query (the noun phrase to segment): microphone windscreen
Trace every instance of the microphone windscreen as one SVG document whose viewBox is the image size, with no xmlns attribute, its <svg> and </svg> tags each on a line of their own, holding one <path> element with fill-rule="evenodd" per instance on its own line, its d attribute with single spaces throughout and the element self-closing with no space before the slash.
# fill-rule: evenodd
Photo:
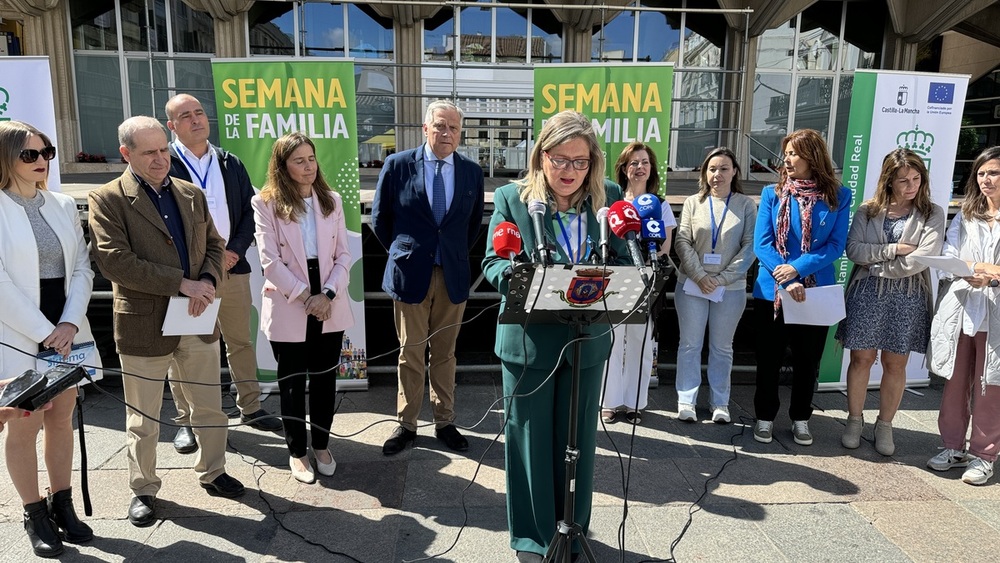
<svg viewBox="0 0 1000 563">
<path fill-rule="evenodd" d="M 521 234 L 517 226 L 511 222 L 505 221 L 498 224 L 492 235 L 492 243 L 494 251 L 497 255 L 508 259 L 512 254 L 516 255 L 520 253 L 522 249 L 522 243 Z"/>
<path fill-rule="evenodd" d="M 617 236 L 624 239 L 627 233 L 641 233 L 641 220 L 635 207 L 630 203 L 623 201 L 616 201 L 611 206 L 608 213 L 608 222 L 612 231 Z"/>
<path fill-rule="evenodd" d="M 640 195 L 634 199 L 634 205 L 638 212 L 639 217 L 643 219 L 651 218 L 659 220 L 662 219 L 662 206 L 660 200 L 656 195 L 650 193 L 646 193 Z"/>
<path fill-rule="evenodd" d="M 544 214 L 546 206 L 546 204 L 540 200 L 532 200 L 528 206 L 528 211 L 530 215 L 534 215 L 538 213 Z"/>
<path fill-rule="evenodd" d="M 665 226 L 662 220 L 650 218 L 643 221 L 642 224 L 642 239 L 645 241 L 661 242 L 665 240 L 664 232 L 665 230 Z"/>
<path fill-rule="evenodd" d="M 599 209 L 596 213 L 596 219 L 601 222 L 606 220 L 610 209 L 606 206 Z"/>
</svg>

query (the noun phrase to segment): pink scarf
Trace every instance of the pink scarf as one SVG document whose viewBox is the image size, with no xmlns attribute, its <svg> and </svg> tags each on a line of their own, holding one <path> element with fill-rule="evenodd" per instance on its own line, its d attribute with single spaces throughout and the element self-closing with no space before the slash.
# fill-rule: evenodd
<svg viewBox="0 0 1000 563">
<path fill-rule="evenodd" d="M 791 197 L 795 198 L 799 205 L 800 220 L 802 233 L 800 250 L 802 254 L 808 253 L 811 249 L 812 212 L 817 201 L 822 199 L 823 195 L 813 180 L 803 180 L 789 179 L 782 187 L 780 195 L 777 215 L 776 238 L 776 250 L 786 260 L 789 255 L 787 247 L 788 237 L 791 221 Z M 779 283 L 775 282 L 774 314 L 776 319 L 780 308 Z M 803 285 L 808 288 L 816 286 L 815 275 L 811 274 L 803 278 Z"/>
</svg>

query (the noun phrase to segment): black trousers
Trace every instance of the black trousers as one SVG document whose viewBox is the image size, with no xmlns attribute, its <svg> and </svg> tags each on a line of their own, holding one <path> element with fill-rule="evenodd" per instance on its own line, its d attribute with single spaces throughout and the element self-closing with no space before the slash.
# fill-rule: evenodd
<svg viewBox="0 0 1000 563">
<path fill-rule="evenodd" d="M 314 450 L 322 450 L 328 447 L 330 430 L 335 406 L 337 369 L 342 345 L 343 332 L 322 333 L 322 322 L 308 314 L 304 320 L 306 324 L 306 337 L 304 342 L 270 342 L 274 356 L 278 364 L 277 372 L 282 420 L 286 442 L 291 456 L 300 457 L 307 455 L 308 442 L 305 423 L 287 418 L 292 417 L 304 420 L 306 416 L 306 383 L 308 377 L 309 387 L 309 407 L 311 444 Z M 307 261 L 311 295 L 319 294 L 322 288 L 317 260 L 313 259 Z"/>
<path fill-rule="evenodd" d="M 783 311 L 779 311 L 778 318 L 774 318 L 773 301 L 753 299 L 753 315 L 756 334 L 756 356 L 757 362 L 756 385 L 754 400 L 755 413 L 758 420 L 774 421 L 780 408 L 779 389 L 779 373 L 784 361 L 786 348 L 791 348 L 793 377 L 791 398 L 788 413 L 792 421 L 809 420 L 812 413 L 811 403 L 818 374 L 818 368 L 829 327 L 804 325 L 785 325 L 783 317 Z"/>
</svg>

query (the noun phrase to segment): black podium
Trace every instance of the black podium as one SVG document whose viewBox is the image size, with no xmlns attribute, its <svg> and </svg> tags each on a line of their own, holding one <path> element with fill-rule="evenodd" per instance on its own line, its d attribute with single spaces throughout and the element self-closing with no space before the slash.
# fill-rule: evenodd
<svg viewBox="0 0 1000 563">
<path fill-rule="evenodd" d="M 655 275 L 648 286 L 644 284 L 639 272 L 635 266 L 562 265 L 546 267 L 536 264 L 518 264 L 513 270 L 509 283 L 504 312 L 499 315 L 499 322 L 505 324 L 567 324 L 574 327 L 573 361 L 569 423 L 565 457 L 566 471 L 564 513 L 544 558 L 545 562 L 570 563 L 573 541 L 579 541 L 588 562 L 596 563 L 596 559 L 579 524 L 574 521 L 576 468 L 580 453 L 577 447 L 579 400 L 580 364 L 585 326 L 598 322 L 611 324 L 643 324 L 647 322 L 650 308 L 662 291 L 666 277 L 665 273 Z"/>
</svg>

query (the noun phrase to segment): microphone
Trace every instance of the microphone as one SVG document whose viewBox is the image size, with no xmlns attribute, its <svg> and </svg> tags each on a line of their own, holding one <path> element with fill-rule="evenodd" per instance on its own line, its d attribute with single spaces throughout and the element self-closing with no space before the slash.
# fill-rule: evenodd
<svg viewBox="0 0 1000 563">
<path fill-rule="evenodd" d="M 540 200 L 532 200 L 528 206 L 528 211 L 531 216 L 539 261 L 545 266 L 551 265 L 551 259 L 548 248 L 548 243 L 544 226 L 544 217 L 546 208 L 546 204 Z"/>
<path fill-rule="evenodd" d="M 648 286 L 649 280 L 642 254 L 637 241 L 637 232 L 641 232 L 641 222 L 636 209 L 632 204 L 624 201 L 616 201 L 611 206 L 608 215 L 608 223 L 614 234 L 625 241 L 633 262 L 639 271 L 644 284 Z"/>
<path fill-rule="evenodd" d="M 652 270 L 659 271 L 658 252 L 659 248 L 665 239 L 664 232 L 666 227 L 661 219 L 647 218 L 642 223 L 642 238 L 643 242 L 647 243 L 647 249 L 651 264 Z"/>
<path fill-rule="evenodd" d="M 606 206 L 599 209 L 596 214 L 596 218 L 599 223 L 600 233 L 599 246 L 599 250 L 602 264 L 607 265 L 608 261 L 608 252 L 609 248 L 608 239 L 609 230 L 608 223 L 608 218 L 609 208 Z"/>
<path fill-rule="evenodd" d="M 641 219 L 646 219 L 651 217 L 657 219 L 662 219 L 662 206 L 660 200 L 656 195 L 649 193 L 639 195 L 635 198 L 633 203 Z"/>
<path fill-rule="evenodd" d="M 498 224 L 492 235 L 492 243 L 495 253 L 499 256 L 507 258 L 510 263 L 508 268 L 512 274 L 515 264 L 515 257 L 522 251 L 522 241 L 520 231 L 514 223 L 505 221 Z M 504 278 L 510 277 L 505 273 Z"/>
<path fill-rule="evenodd" d="M 655 272 L 659 270 L 658 255 L 659 246 L 665 241 L 664 233 L 665 229 L 662 219 L 662 204 L 656 195 L 649 193 L 644 193 L 635 198 L 634 203 L 642 223 L 642 239 L 647 245 L 647 251 L 650 258 L 651 265 Z"/>
</svg>

